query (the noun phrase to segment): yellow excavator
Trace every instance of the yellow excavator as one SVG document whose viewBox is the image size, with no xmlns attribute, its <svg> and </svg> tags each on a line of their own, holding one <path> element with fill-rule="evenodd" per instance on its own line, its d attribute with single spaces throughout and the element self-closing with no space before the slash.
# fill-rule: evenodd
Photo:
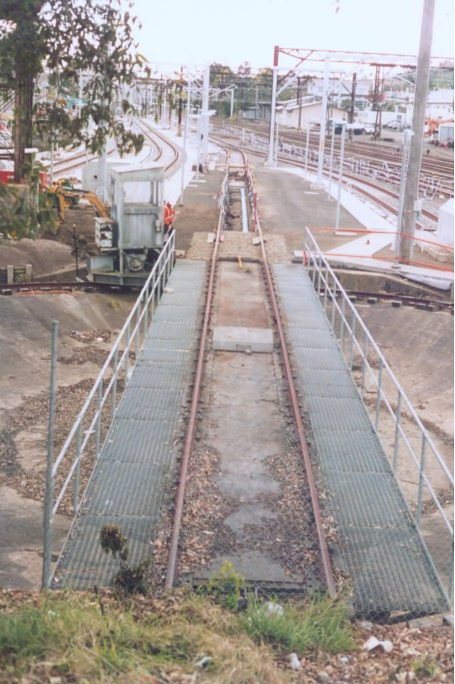
<svg viewBox="0 0 455 684">
<path fill-rule="evenodd" d="M 60 179 L 47 187 L 46 194 L 51 201 L 54 207 L 57 208 L 60 220 L 63 221 L 66 209 L 76 206 L 81 199 L 87 200 L 94 208 L 97 215 L 104 218 L 109 218 L 109 211 L 107 207 L 98 197 L 95 193 L 89 191 L 74 187 L 69 179 Z"/>
</svg>

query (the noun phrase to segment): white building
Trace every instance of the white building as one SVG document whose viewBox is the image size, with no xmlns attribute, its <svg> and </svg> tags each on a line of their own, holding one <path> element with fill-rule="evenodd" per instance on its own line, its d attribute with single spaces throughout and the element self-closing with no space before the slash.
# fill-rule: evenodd
<svg viewBox="0 0 455 684">
<path fill-rule="evenodd" d="M 439 89 L 441 90 L 430 91 L 428 92 L 426 112 L 427 117 L 435 119 L 441 119 L 445 120 L 449 119 L 453 120 L 454 116 L 454 89 Z"/>
<path fill-rule="evenodd" d="M 290 128 L 303 129 L 307 128 L 309 124 L 320 123 L 322 112 L 322 104 L 321 100 L 311 97 L 303 97 L 300 103 L 295 100 L 291 100 L 285 103 L 278 103 L 276 109 L 276 121 L 281 126 Z M 347 120 L 347 111 L 336 107 L 330 107 L 329 117 L 338 120 Z"/>
</svg>

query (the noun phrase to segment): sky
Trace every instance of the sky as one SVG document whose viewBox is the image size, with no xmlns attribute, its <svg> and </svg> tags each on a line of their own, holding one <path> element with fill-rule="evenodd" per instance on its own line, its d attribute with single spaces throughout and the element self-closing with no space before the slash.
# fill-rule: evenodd
<svg viewBox="0 0 455 684">
<path fill-rule="evenodd" d="M 135 0 L 132 12 L 141 20 L 142 28 L 137 34 L 140 52 L 154 65 L 186 65 L 204 65 L 216 62 L 230 66 L 234 71 L 242 63 L 249 62 L 253 68 L 270 67 L 273 62 L 273 49 L 275 45 L 286 48 L 309 48 L 313 49 L 395 53 L 416 55 L 419 48 L 423 0 L 159 0 Z M 453 0 L 436 0 L 432 47 L 432 56 L 454 57 L 454 19 Z"/>
</svg>

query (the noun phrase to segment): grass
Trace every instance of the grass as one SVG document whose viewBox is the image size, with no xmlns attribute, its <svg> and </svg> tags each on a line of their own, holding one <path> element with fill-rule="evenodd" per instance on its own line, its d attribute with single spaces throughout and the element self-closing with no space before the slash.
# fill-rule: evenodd
<svg viewBox="0 0 455 684">
<path fill-rule="evenodd" d="M 247 634 L 257 642 L 267 643 L 275 649 L 300 653 L 318 650 L 334 653 L 350 651 L 354 649 L 355 644 L 349 622 L 346 606 L 342 601 L 335 601 L 328 598 L 318 598 L 302 602 L 291 602 L 287 604 L 282 612 L 270 612 L 262 605 L 255 602 L 251 604 L 243 621 L 243 625 Z"/>
<path fill-rule="evenodd" d="M 163 673 L 184 675 L 197 671 L 196 663 L 205 657 L 207 667 L 200 673 L 201 681 L 229 684 L 245 684 L 260 682 L 264 684 L 279 684 L 288 680 L 287 674 L 277 667 L 277 653 L 316 648 L 327 649 L 332 652 L 339 648 L 344 652 L 353 645 L 348 622 L 342 605 L 327 601 L 304 604 L 289 604 L 282 615 L 268 616 L 256 602 L 243 614 L 228 610 L 206 597 L 182 591 L 160 599 L 134 598 L 122 603 L 108 595 L 96 597 L 91 594 L 57 594 L 43 595 L 36 606 L 18 606 L 0 614 L 0 671 L 18 676 L 31 673 L 39 681 L 46 681 L 52 676 L 61 678 L 62 682 L 70 681 L 95 683 L 133 681 L 155 682 Z"/>
</svg>

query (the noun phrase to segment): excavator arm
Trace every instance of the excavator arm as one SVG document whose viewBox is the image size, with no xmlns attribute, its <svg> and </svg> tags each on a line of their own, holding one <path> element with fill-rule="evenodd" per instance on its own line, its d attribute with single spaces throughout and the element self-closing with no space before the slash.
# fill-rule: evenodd
<svg viewBox="0 0 455 684">
<path fill-rule="evenodd" d="M 65 209 L 78 203 L 80 199 L 85 199 L 93 206 L 97 215 L 103 218 L 109 218 L 109 211 L 107 207 L 98 197 L 95 193 L 70 187 L 63 182 L 58 182 L 47 188 L 47 193 L 49 197 L 53 198 L 55 204 L 61 221 L 64 221 Z"/>
</svg>

